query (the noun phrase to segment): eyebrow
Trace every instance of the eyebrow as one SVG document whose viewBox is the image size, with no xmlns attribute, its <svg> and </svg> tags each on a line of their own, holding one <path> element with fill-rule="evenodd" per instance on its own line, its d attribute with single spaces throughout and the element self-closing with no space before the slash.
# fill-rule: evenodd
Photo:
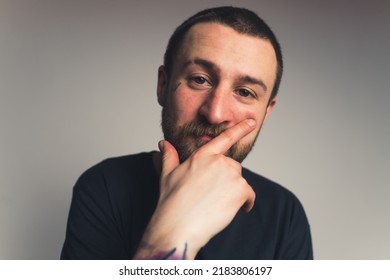
<svg viewBox="0 0 390 280">
<path fill-rule="evenodd" d="M 189 60 L 184 63 L 183 68 L 183 69 L 187 67 L 192 64 L 200 65 L 201 66 L 206 69 L 215 73 L 216 73 L 220 72 L 219 68 L 213 63 L 210 61 L 196 57 L 192 60 Z"/>
<path fill-rule="evenodd" d="M 216 65 L 212 62 L 211 61 L 196 57 L 192 60 L 190 60 L 186 61 L 183 65 L 183 70 L 187 67 L 192 64 L 199 65 L 211 72 L 216 73 L 220 72 L 220 70 L 217 65 Z M 249 76 L 250 75 L 242 75 L 238 77 L 237 81 L 241 83 L 246 83 L 258 85 L 262 88 L 265 93 L 267 91 L 267 87 L 263 80 Z"/>
<path fill-rule="evenodd" d="M 260 79 L 259 79 L 246 75 L 242 76 L 240 76 L 238 80 L 239 82 L 253 84 L 259 85 L 263 90 L 265 92 L 267 92 L 267 87 L 264 82 Z"/>
</svg>

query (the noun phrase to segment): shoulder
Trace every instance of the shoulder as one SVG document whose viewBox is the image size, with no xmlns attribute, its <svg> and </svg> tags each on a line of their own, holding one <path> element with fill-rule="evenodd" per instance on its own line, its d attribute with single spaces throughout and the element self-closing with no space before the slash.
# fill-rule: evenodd
<svg viewBox="0 0 390 280">
<path fill-rule="evenodd" d="M 122 238 L 130 235 L 128 231 L 135 215 L 134 213 L 145 213 L 143 204 L 149 205 L 153 202 L 145 201 L 146 193 L 151 193 L 152 184 L 146 184 L 142 189 L 140 182 L 149 183 L 155 178 L 149 174 L 154 172 L 151 158 L 152 153 L 142 153 L 140 154 L 130 155 L 106 159 L 85 171 L 79 178 L 74 186 L 72 200 L 68 219 L 66 239 L 61 257 L 67 259 L 122 259 L 129 258 L 129 253 L 133 248 L 129 240 Z"/>
<path fill-rule="evenodd" d="M 74 188 L 74 192 L 84 192 L 96 195 L 114 192 L 119 195 L 127 193 L 146 180 L 148 182 L 154 183 L 156 175 L 154 173 L 154 169 L 152 159 L 152 152 L 141 153 L 110 158 L 104 160 L 86 170 L 78 179 Z"/>
<path fill-rule="evenodd" d="M 86 170 L 80 177 L 86 177 L 93 176 L 97 174 L 102 174 L 119 173 L 123 172 L 130 173 L 127 171 L 132 170 L 142 169 L 145 167 L 150 165 L 152 158 L 152 152 L 145 152 L 141 153 L 116 157 L 108 158 L 100 162 Z"/>
<path fill-rule="evenodd" d="M 91 181 L 101 180 L 110 181 L 116 178 L 118 182 L 124 181 L 140 176 L 140 173 L 151 172 L 153 167 L 152 158 L 152 152 L 145 152 L 141 153 L 116 157 L 108 158 L 87 169 L 84 173 L 80 176 L 79 181 Z"/>
</svg>

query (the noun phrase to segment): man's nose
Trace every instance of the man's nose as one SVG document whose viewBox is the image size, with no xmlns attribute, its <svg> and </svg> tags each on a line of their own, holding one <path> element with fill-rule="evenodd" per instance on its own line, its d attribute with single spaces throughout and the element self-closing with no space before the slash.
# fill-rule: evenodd
<svg viewBox="0 0 390 280">
<path fill-rule="evenodd" d="M 208 93 L 201 107 L 199 112 L 201 116 L 205 118 L 211 124 L 217 124 L 228 123 L 232 121 L 233 115 L 233 109 L 232 105 L 233 105 L 232 95 L 228 91 L 221 88 L 215 88 L 212 92 Z"/>
</svg>

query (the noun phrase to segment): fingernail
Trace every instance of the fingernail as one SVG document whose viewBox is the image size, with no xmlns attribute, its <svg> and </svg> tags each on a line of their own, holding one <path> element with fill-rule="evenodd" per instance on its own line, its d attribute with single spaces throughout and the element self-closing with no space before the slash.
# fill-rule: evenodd
<svg viewBox="0 0 390 280">
<path fill-rule="evenodd" d="M 247 119 L 246 121 L 248 125 L 252 127 L 255 126 L 256 122 L 255 124 L 255 120 L 251 119 Z"/>
</svg>

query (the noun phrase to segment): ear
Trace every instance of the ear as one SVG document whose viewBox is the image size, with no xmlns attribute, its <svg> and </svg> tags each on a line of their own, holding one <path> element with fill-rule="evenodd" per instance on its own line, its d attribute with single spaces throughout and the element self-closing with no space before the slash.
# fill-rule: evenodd
<svg viewBox="0 0 390 280">
<path fill-rule="evenodd" d="M 263 123 L 265 123 L 268 117 L 272 111 L 277 101 L 277 97 L 275 96 L 268 105 L 266 111 Z"/>
<path fill-rule="evenodd" d="M 158 75 L 157 92 L 158 102 L 163 108 L 165 101 L 165 95 L 168 85 L 168 80 L 166 72 L 164 66 L 160 66 L 158 70 Z"/>
</svg>

